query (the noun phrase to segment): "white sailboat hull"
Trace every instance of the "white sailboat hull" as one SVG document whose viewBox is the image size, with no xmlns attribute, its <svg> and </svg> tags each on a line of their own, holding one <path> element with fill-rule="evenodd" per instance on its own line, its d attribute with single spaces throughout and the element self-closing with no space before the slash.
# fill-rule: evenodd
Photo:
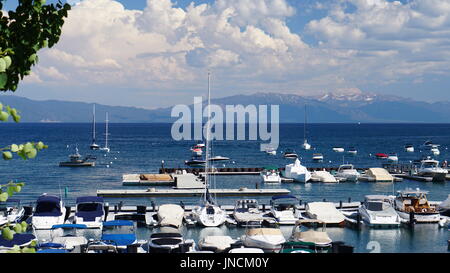
<svg viewBox="0 0 450 273">
<path fill-rule="evenodd" d="M 195 208 L 192 212 L 195 220 L 199 224 L 205 227 L 217 227 L 223 224 L 226 220 L 226 213 L 221 209 L 217 206 L 211 206 L 199 206 Z M 213 212 L 212 210 L 213 207 Z"/>
</svg>

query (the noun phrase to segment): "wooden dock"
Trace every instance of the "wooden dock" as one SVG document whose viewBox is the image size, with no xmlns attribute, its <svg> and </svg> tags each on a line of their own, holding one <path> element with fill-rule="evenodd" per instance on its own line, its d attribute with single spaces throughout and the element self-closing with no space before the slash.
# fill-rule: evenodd
<svg viewBox="0 0 450 273">
<path fill-rule="evenodd" d="M 131 198 L 138 197 L 191 197 L 200 196 L 204 193 L 204 189 L 160 189 L 150 188 L 146 190 L 97 190 L 97 196 L 112 198 L 116 198 L 127 197 Z M 241 188 L 239 189 L 210 189 L 209 192 L 218 196 L 268 196 L 288 194 L 291 192 L 286 189 L 255 189 Z"/>
</svg>

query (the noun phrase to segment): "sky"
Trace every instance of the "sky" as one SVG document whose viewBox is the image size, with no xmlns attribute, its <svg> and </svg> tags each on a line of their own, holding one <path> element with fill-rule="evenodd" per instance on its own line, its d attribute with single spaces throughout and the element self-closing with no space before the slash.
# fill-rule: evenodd
<svg viewBox="0 0 450 273">
<path fill-rule="evenodd" d="M 92 102 L 111 105 L 133 106 L 151 109 L 179 104 L 192 104 L 194 96 L 205 96 L 207 91 L 207 71 L 212 73 L 212 98 L 260 92 L 269 92 L 305 95 L 318 95 L 326 93 L 372 93 L 394 95 L 430 102 L 450 99 L 450 0 L 420 0 L 398 1 L 376 0 L 179 0 L 69 0 L 73 6 L 64 25 L 60 41 L 55 47 L 39 51 L 39 64 L 32 68 L 32 74 L 21 83 L 15 94 L 33 99 L 53 99 Z M 3 10 L 14 9 L 17 0 L 7 0 Z"/>
</svg>

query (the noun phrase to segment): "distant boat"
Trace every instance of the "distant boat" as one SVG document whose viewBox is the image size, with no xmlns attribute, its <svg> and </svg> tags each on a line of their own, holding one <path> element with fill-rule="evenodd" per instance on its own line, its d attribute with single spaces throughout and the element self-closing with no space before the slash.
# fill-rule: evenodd
<svg viewBox="0 0 450 273">
<path fill-rule="evenodd" d="M 280 174 L 277 167 L 269 166 L 271 167 L 265 167 L 264 169 L 260 174 L 264 183 L 281 183 L 281 179 Z"/>
<path fill-rule="evenodd" d="M 206 161 L 201 157 L 192 157 L 190 160 L 186 160 L 185 163 L 186 165 L 196 167 L 201 167 L 205 165 Z"/>
<path fill-rule="evenodd" d="M 93 135 L 92 144 L 90 145 L 90 149 L 94 150 L 98 150 L 100 147 L 99 145 L 95 143 L 96 136 L 95 125 L 95 104 L 93 104 L 93 124 L 92 131 Z"/>
<path fill-rule="evenodd" d="M 192 153 L 196 156 L 201 156 L 203 153 L 202 149 L 200 147 L 196 146 L 195 146 L 191 148 Z"/>
<path fill-rule="evenodd" d="M 83 159 L 81 159 L 82 157 L 79 153 L 77 146 L 75 149 L 75 153 L 70 155 L 69 156 L 70 161 L 62 162 L 59 163 L 59 166 L 62 167 L 91 167 L 95 166 L 95 161 L 88 161 L 95 158 L 89 156 Z"/>
<path fill-rule="evenodd" d="M 387 159 L 388 157 L 388 155 L 383 153 L 376 153 L 375 156 L 379 159 Z"/>
<path fill-rule="evenodd" d="M 215 156 L 210 158 L 207 160 L 211 162 L 216 161 L 225 161 L 230 160 L 230 158 L 221 156 Z"/>
<path fill-rule="evenodd" d="M 329 172 L 327 171 L 314 171 L 311 175 L 311 180 L 320 182 L 325 183 L 336 183 L 340 182 Z"/>
<path fill-rule="evenodd" d="M 430 150 L 433 155 L 438 155 L 440 154 L 440 150 L 438 148 L 439 145 L 432 145 Z"/>
<path fill-rule="evenodd" d="M 105 129 L 105 147 L 100 148 L 100 150 L 108 152 L 110 152 L 110 148 L 108 146 L 108 134 L 109 136 L 108 129 L 108 121 L 109 123 L 108 116 L 108 112 L 106 112 Z"/>
<path fill-rule="evenodd" d="M 298 156 L 296 152 L 290 149 L 286 150 L 283 156 L 286 158 L 298 158 Z"/>
<path fill-rule="evenodd" d="M 404 146 L 406 152 L 414 152 L 414 146 L 411 144 L 406 144 L 405 147 Z"/>
<path fill-rule="evenodd" d="M 272 155 L 276 155 L 277 151 L 276 149 L 272 148 L 268 148 L 265 150 L 266 154 Z"/>
<path fill-rule="evenodd" d="M 333 150 L 335 152 L 343 152 L 346 150 L 344 148 L 340 147 L 333 147 L 332 151 Z"/>
<path fill-rule="evenodd" d="M 358 181 L 358 179 L 361 175 L 354 167 L 352 164 L 344 164 L 339 167 L 335 177 L 339 178 L 343 178 L 347 181 L 354 181 L 352 182 Z"/>
<path fill-rule="evenodd" d="M 324 158 L 322 154 L 320 153 L 314 153 L 312 157 L 313 161 L 320 162 L 322 162 Z"/>
<path fill-rule="evenodd" d="M 352 147 L 351 146 L 347 152 L 348 153 L 354 155 L 358 154 L 357 153 L 357 152 L 356 148 Z"/>
<path fill-rule="evenodd" d="M 398 160 L 398 157 L 396 153 L 390 153 L 387 158 L 388 161 L 394 162 L 398 162 L 399 158 Z"/>
<path fill-rule="evenodd" d="M 304 183 L 308 182 L 311 178 L 311 174 L 307 169 L 305 166 L 301 165 L 301 164 L 297 157 L 294 163 L 286 165 L 284 175 L 286 178 L 290 178 L 297 182 L 301 182 Z"/>
<path fill-rule="evenodd" d="M 430 160 L 423 160 L 419 169 L 418 170 L 418 175 L 421 176 L 428 177 L 432 177 L 434 182 L 435 181 L 440 182 L 445 182 L 447 174 L 448 174 L 448 170 L 439 167 L 439 162 L 440 161 L 428 159 Z"/>
</svg>

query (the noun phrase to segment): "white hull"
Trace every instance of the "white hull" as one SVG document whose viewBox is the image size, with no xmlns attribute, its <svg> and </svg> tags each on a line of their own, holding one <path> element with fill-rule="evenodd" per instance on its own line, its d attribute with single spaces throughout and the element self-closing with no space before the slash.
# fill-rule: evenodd
<svg viewBox="0 0 450 273">
<path fill-rule="evenodd" d="M 440 215 L 437 211 L 436 213 L 415 213 L 414 216 L 416 223 L 439 223 L 440 219 Z M 409 221 L 410 219 L 410 214 L 402 211 L 399 211 L 397 210 L 398 215 L 404 220 Z"/>
<path fill-rule="evenodd" d="M 281 178 L 279 174 L 275 173 L 265 174 L 267 173 L 261 173 L 261 176 L 264 183 L 281 183 Z"/>
<path fill-rule="evenodd" d="M 75 216 L 74 221 L 75 224 L 78 224 L 87 225 L 85 226 L 89 229 L 101 229 L 103 224 L 102 223 L 102 217 L 96 217 L 98 218 L 94 221 L 83 221 L 83 218 Z"/>
<path fill-rule="evenodd" d="M 44 229 L 51 229 L 53 225 L 55 225 L 64 224 L 65 210 L 63 207 L 62 211 L 62 215 L 57 217 L 53 216 L 33 216 L 32 219 L 32 224 L 33 228 L 37 230 Z"/>
<path fill-rule="evenodd" d="M 341 153 L 345 151 L 344 148 L 333 148 L 334 153 L 335 152 L 337 152 Z"/>
<path fill-rule="evenodd" d="M 361 216 L 361 218 L 364 222 L 367 225 L 373 227 L 396 227 L 400 226 L 401 222 L 400 221 L 400 217 L 396 214 L 384 214 L 374 213 L 365 209 L 366 208 L 360 207 L 359 212 Z"/>
<path fill-rule="evenodd" d="M 214 213 L 208 213 L 207 209 L 209 209 L 205 206 L 199 206 L 194 208 L 192 212 L 195 220 L 197 223 L 205 227 L 217 227 L 223 224 L 226 220 L 226 213 L 221 209 L 217 206 L 212 206 L 210 207 L 214 208 Z"/>
</svg>

